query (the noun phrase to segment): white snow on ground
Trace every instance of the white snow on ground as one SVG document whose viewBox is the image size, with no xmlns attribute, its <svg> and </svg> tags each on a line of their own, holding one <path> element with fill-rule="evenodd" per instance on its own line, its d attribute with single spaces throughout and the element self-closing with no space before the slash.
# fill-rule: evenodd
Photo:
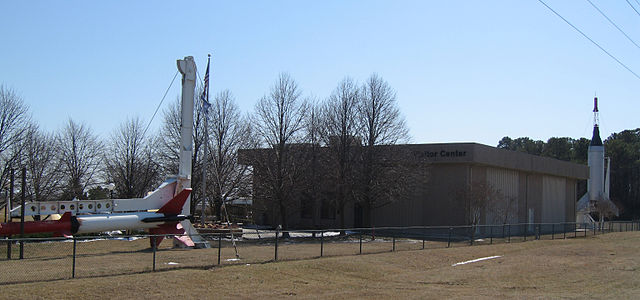
<svg viewBox="0 0 640 300">
<path fill-rule="evenodd" d="M 260 230 L 256 231 L 255 229 L 243 229 L 242 238 L 245 239 L 273 238 L 275 238 L 275 231 L 271 230 Z M 314 235 L 309 232 L 289 232 L 290 236 L 295 238 L 306 237 L 311 237 Z M 323 236 L 325 237 L 338 236 L 340 232 L 324 232 Z M 320 238 L 320 233 L 316 233 L 316 238 Z M 280 232 L 279 237 L 282 237 L 282 232 Z"/>
<path fill-rule="evenodd" d="M 477 262 L 487 260 L 503 257 L 501 256 L 492 256 L 488 257 L 485 257 L 472 260 L 461 262 L 453 264 L 451 265 L 454 266 L 463 265 L 465 264 Z"/>
</svg>

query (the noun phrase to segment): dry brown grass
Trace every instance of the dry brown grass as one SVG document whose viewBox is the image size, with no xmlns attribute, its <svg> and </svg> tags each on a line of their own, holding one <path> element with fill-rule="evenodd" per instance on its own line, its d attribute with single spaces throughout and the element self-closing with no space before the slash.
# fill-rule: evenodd
<svg viewBox="0 0 640 300">
<path fill-rule="evenodd" d="M 239 265 L 205 269 L 184 269 L 150 273 L 20 284 L 4 285 L 0 287 L 0 298 L 10 299 L 29 298 L 70 298 L 74 299 L 97 298 L 242 298 L 246 299 L 295 297 L 300 298 L 525 298 L 596 298 L 631 299 L 640 297 L 640 259 L 637 254 L 640 244 L 640 232 L 625 232 L 571 239 L 544 240 L 518 243 L 403 251 L 366 255 L 336 256 L 318 259 L 286 261 L 277 263 L 255 264 L 243 259 Z M 210 256 L 212 249 L 190 251 L 163 250 L 159 252 L 159 261 L 167 261 L 163 257 L 186 263 L 190 260 Z M 292 244 L 282 248 L 282 257 L 290 259 L 298 255 L 305 257 L 313 252 L 319 255 L 317 244 L 294 249 Z M 251 252 L 264 252 L 264 260 L 272 259 L 273 252 L 255 246 L 242 248 L 241 254 L 248 257 Z M 500 254 L 501 258 L 453 267 L 453 263 Z M 85 257 L 85 265 L 104 266 L 105 256 L 96 255 Z M 125 255 L 140 255 L 139 259 L 149 263 L 149 252 L 134 251 Z M 338 244 L 325 247 L 325 253 L 341 251 Z M 233 249 L 225 248 L 225 258 L 233 257 Z M 358 251 L 356 242 L 347 249 L 354 252 Z M 379 243 L 380 248 L 391 245 Z M 128 259 L 129 264 L 137 263 Z M 377 245 L 369 244 L 369 249 Z"/>
</svg>

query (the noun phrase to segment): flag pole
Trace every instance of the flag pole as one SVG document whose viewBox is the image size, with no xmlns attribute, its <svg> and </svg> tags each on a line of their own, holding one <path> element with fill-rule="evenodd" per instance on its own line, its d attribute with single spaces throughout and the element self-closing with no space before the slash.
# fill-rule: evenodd
<svg viewBox="0 0 640 300">
<path fill-rule="evenodd" d="M 207 161 L 208 159 L 208 148 L 209 144 L 208 139 L 208 110 L 210 105 L 208 99 L 209 101 L 209 81 L 210 59 L 211 55 L 208 53 L 208 59 L 204 82 L 205 85 L 202 96 L 201 95 L 204 117 L 204 134 L 205 138 L 204 145 L 203 170 L 203 176 L 201 208 L 201 227 L 204 228 L 205 220 L 205 213 L 207 197 L 206 188 Z"/>
</svg>

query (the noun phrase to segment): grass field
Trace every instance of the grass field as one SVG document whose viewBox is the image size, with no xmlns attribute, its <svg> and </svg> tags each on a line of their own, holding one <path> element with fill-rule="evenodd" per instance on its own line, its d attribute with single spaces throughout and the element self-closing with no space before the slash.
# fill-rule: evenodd
<svg viewBox="0 0 640 300">
<path fill-rule="evenodd" d="M 236 265 L 203 269 L 166 270 L 161 272 L 6 285 L 0 286 L 0 299 L 41 298 L 101 299 L 114 298 L 238 298 L 242 299 L 273 298 L 404 298 L 586 298 L 632 299 L 640 297 L 640 258 L 637 251 L 640 247 L 640 232 L 624 232 L 570 239 L 542 240 L 517 243 L 402 251 L 363 255 L 336 256 L 304 260 L 295 260 L 257 264 L 244 261 Z M 496 255 L 502 257 L 463 265 L 451 266 L 456 263 Z M 197 258 L 197 250 L 190 253 Z"/>
</svg>

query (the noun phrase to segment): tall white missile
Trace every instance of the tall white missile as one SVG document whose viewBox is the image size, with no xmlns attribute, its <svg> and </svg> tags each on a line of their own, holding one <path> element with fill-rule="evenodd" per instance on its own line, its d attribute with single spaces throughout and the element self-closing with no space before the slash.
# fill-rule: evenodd
<svg viewBox="0 0 640 300">
<path fill-rule="evenodd" d="M 608 166 L 605 173 L 605 152 L 604 145 L 600 136 L 599 123 L 599 119 L 598 98 L 595 96 L 593 113 L 594 123 L 593 132 L 588 151 L 589 178 L 587 182 L 587 192 L 578 202 L 576 209 L 576 221 L 580 223 L 590 223 L 594 222 L 591 213 L 596 211 L 596 207 L 609 207 L 612 213 L 616 215 L 619 213 L 617 207 L 613 204 L 609 198 L 609 188 L 610 160 L 607 161 Z"/>
<path fill-rule="evenodd" d="M 603 198 L 604 194 L 604 186 L 605 182 L 604 177 L 604 146 L 601 139 L 599 129 L 599 121 L 598 98 L 594 97 L 594 125 L 592 137 L 588 150 L 588 155 L 589 177 L 587 188 L 588 190 L 590 204 L 595 204 L 598 200 Z"/>
</svg>

